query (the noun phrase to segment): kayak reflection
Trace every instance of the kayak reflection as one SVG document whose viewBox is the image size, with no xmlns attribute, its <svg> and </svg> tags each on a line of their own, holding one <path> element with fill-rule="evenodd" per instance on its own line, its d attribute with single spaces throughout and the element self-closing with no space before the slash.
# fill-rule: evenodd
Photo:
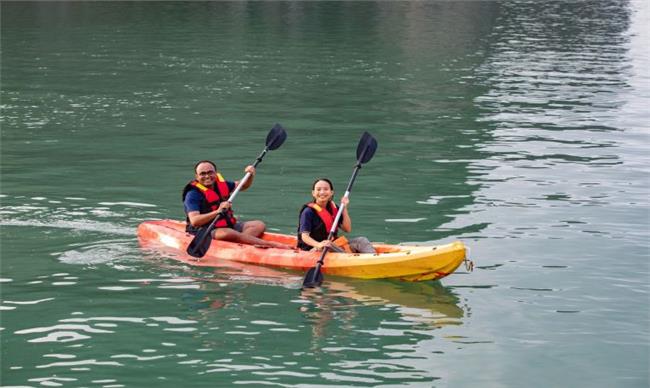
<svg viewBox="0 0 650 388">
<path fill-rule="evenodd" d="M 453 292 L 438 281 L 416 282 L 405 282 L 386 280 L 366 280 L 341 277 L 330 277 L 321 289 L 303 289 L 299 296 L 301 303 L 300 309 L 311 322 L 318 322 L 317 326 L 327 324 L 328 317 L 335 309 L 339 315 L 352 314 L 357 307 L 372 306 L 383 306 L 398 312 L 405 320 L 424 323 L 430 326 L 460 325 L 465 312 L 459 305 L 459 299 Z M 228 260 L 224 260 L 211 267 L 183 267 L 183 271 L 190 271 L 189 277 L 199 282 L 219 283 L 223 285 L 232 284 L 249 284 L 284 287 L 291 289 L 300 289 L 302 284 L 302 273 L 293 272 Z M 160 247 L 152 247 L 145 256 L 148 260 L 157 261 L 171 259 L 175 260 L 171 265 L 178 269 L 178 252 L 172 249 L 161 251 Z M 221 308 L 228 304 L 227 300 L 212 300 L 206 294 L 202 304 L 203 308 Z"/>
</svg>

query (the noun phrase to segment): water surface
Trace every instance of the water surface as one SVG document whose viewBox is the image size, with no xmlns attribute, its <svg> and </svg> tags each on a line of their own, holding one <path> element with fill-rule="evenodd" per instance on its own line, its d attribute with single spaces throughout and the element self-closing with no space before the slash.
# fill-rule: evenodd
<svg viewBox="0 0 650 388">
<path fill-rule="evenodd" d="M 610 1 L 581 3 L 512 1 L 508 2 L 418 2 L 2 3 L 1 167 L 0 384 L 4 386 L 94 386 L 121 387 L 194 385 L 349 386 L 522 386 L 647 387 L 650 356 L 648 166 L 648 5 L 640 1 Z M 279 121 L 290 134 L 286 143 L 263 160 L 252 188 L 236 198 L 240 217 L 264 219 L 273 231 L 294 233 L 299 207 L 309 199 L 310 184 L 316 176 L 329 176 L 341 195 L 353 168 L 358 137 L 367 129 L 378 139 L 380 149 L 360 173 L 350 200 L 355 233 L 376 241 L 436 244 L 460 239 L 468 245 L 477 268 L 470 274 L 463 268 L 439 282 L 405 283 L 327 277 L 322 289 L 301 294 L 302 274 L 236 264 L 203 270 L 182 265 L 164 254 L 139 249 L 134 230 L 143 219 L 182 218 L 180 193 L 197 159 L 214 159 L 225 176 L 237 180 L 262 149 L 267 131 Z"/>
</svg>

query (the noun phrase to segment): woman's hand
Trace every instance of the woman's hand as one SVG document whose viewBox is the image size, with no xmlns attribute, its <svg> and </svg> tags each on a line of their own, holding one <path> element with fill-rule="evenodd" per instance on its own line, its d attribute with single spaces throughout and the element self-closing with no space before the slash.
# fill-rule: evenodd
<svg viewBox="0 0 650 388">
<path fill-rule="evenodd" d="M 350 218 L 348 210 L 349 204 L 349 197 L 345 196 L 341 198 L 341 202 L 343 209 L 342 217 L 342 221 L 340 225 L 340 229 L 347 233 L 350 233 L 352 229 L 351 219 Z"/>
<path fill-rule="evenodd" d="M 319 242 L 317 246 L 318 251 L 319 250 L 323 250 L 326 247 L 331 248 L 334 246 L 333 242 L 330 240 L 324 240 L 320 242 Z"/>
</svg>

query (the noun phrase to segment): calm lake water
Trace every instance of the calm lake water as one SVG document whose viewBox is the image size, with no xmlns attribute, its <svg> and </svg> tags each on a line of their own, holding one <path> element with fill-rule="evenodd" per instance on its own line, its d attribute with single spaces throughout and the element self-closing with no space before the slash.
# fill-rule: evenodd
<svg viewBox="0 0 650 388">
<path fill-rule="evenodd" d="M 0 385 L 41 387 L 318 386 L 377 387 L 648 387 L 650 358 L 650 155 L 649 8 L 647 1 L 577 2 L 173 2 L 1 3 L 1 164 Z M 217 269 L 196 269 L 139 248 L 134 231 L 142 220 L 183 217 L 179 191 L 192 176 L 192 165 L 201 158 L 215 159 L 226 178 L 237 179 L 263 148 L 266 134 L 276 121 L 289 132 L 285 145 L 265 157 L 252 188 L 238 196 L 235 207 L 241 217 L 264 219 L 273 231 L 294 233 L 300 206 L 309 199 L 310 184 L 316 176 L 329 176 L 341 195 L 353 168 L 358 137 L 366 129 L 378 139 L 379 150 L 359 175 L 350 199 L 355 232 L 377 242 L 435 244 L 461 239 L 468 245 L 477 268 L 471 273 L 462 268 L 440 282 L 406 283 L 327 277 L 322 289 L 301 294 L 302 274 L 225 263 Z"/>
</svg>

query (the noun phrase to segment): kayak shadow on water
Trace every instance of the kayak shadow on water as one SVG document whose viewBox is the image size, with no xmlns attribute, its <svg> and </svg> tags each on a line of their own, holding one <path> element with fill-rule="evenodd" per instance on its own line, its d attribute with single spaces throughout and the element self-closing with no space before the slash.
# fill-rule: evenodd
<svg viewBox="0 0 650 388">
<path fill-rule="evenodd" d="M 243 284 L 281 287 L 289 289 L 295 289 L 301 304 L 299 308 L 314 325 L 314 336 L 325 330 L 327 323 L 335 315 L 344 321 L 352 319 L 357 309 L 378 306 L 397 312 L 406 321 L 423 324 L 429 327 L 439 327 L 447 325 L 460 325 L 465 314 L 464 309 L 459 306 L 460 301 L 454 292 L 437 281 L 405 282 L 393 280 L 367 280 L 333 276 L 329 276 L 320 288 L 301 289 L 304 274 L 296 272 L 249 264 L 228 260 L 223 260 L 213 267 L 196 267 L 178 263 L 179 251 L 158 246 L 143 246 L 144 258 L 160 266 L 163 260 L 163 267 L 182 268 L 193 281 L 226 284 Z M 205 308 L 221 308 L 226 304 L 221 295 L 213 303 L 206 299 Z"/>
</svg>

